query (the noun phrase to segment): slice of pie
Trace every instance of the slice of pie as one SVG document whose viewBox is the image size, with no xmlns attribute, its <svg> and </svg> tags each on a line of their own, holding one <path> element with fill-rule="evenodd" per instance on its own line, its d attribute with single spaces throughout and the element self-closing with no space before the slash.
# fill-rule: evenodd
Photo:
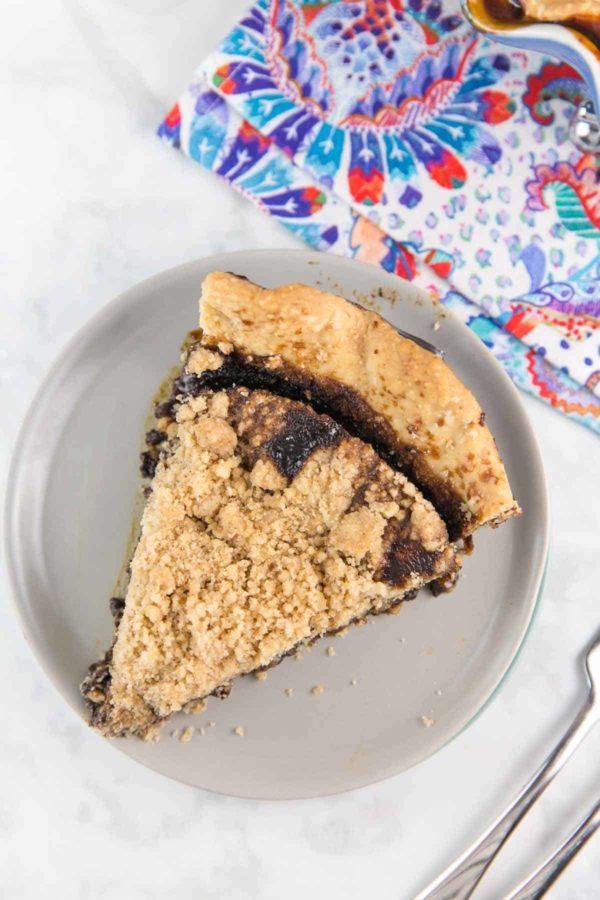
<svg viewBox="0 0 600 900">
<path fill-rule="evenodd" d="M 130 578 L 124 599 L 111 602 L 116 625 L 113 646 L 91 669 L 82 685 L 91 725 L 109 737 L 135 734 L 146 739 L 156 738 L 161 724 L 175 711 L 196 709 L 208 695 L 227 696 L 233 678 L 271 666 L 301 645 L 375 613 L 391 610 L 427 582 L 452 584 L 460 565 L 460 539 L 483 521 L 498 522 L 517 511 L 498 453 L 476 402 L 443 362 L 400 336 L 380 318 L 338 298 L 300 285 L 268 292 L 232 275 L 214 274 L 204 281 L 200 340 L 190 347 L 170 399 L 156 408 L 156 425 L 148 434 L 142 469 L 149 481 L 139 540 L 130 563 Z M 406 472 L 418 478 L 432 500 L 426 498 Z M 444 451 L 449 455 L 445 471 L 439 463 Z M 434 415 L 444 422 L 431 429 Z M 451 487 L 442 491 L 444 476 Z"/>
</svg>

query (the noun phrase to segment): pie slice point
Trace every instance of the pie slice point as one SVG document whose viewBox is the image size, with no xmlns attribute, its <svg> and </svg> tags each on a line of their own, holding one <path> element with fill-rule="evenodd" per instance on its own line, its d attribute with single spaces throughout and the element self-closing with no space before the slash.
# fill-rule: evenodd
<svg viewBox="0 0 600 900">
<path fill-rule="evenodd" d="M 164 719 L 212 694 L 225 695 L 233 678 L 273 665 L 302 644 L 394 606 L 425 583 L 454 574 L 461 565 L 441 518 L 410 481 L 383 461 L 369 445 L 351 436 L 330 417 L 317 414 L 307 405 L 260 390 L 234 387 L 182 396 L 172 419 L 160 419 L 162 441 L 151 446 L 158 457 L 138 541 L 130 566 L 131 576 L 123 608 L 118 604 L 115 643 L 105 658 L 93 667 L 82 688 L 88 702 L 91 724 L 109 737 L 132 734 L 151 739 Z"/>
</svg>

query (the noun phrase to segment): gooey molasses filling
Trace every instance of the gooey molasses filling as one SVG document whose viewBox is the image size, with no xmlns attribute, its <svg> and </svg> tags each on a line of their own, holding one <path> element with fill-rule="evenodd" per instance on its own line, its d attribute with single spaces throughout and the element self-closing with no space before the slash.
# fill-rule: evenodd
<svg viewBox="0 0 600 900">
<path fill-rule="evenodd" d="M 338 424 L 332 421 L 326 422 L 301 408 L 295 408 L 287 414 L 284 427 L 264 445 L 264 451 L 272 460 L 280 473 L 290 482 L 298 473 L 315 449 L 338 445 L 344 433 Z"/>
<path fill-rule="evenodd" d="M 410 446 L 401 445 L 387 422 L 379 415 L 354 391 L 333 379 L 316 378 L 307 372 L 282 363 L 275 368 L 265 366 L 264 361 L 247 358 L 236 351 L 226 354 L 212 347 L 211 351 L 223 357 L 219 368 L 197 374 L 185 372 L 173 383 L 173 397 L 159 406 L 156 411 L 157 417 L 174 417 L 178 396 L 196 396 L 204 389 L 219 390 L 235 386 L 266 390 L 276 395 L 306 403 L 317 413 L 328 415 L 346 431 L 370 445 L 386 463 L 406 475 L 435 507 L 445 522 L 452 541 L 460 539 L 468 522 L 462 501 L 445 481 L 430 474 L 427 470 L 426 460 Z M 151 468 L 151 462 L 145 460 L 147 468 Z"/>
<path fill-rule="evenodd" d="M 260 439 L 261 419 L 255 420 L 252 440 L 248 435 L 239 448 L 245 465 L 251 469 L 259 457 L 270 459 L 283 477 L 291 483 L 314 452 L 319 449 L 338 446 L 351 432 L 327 415 L 320 414 L 315 408 L 313 392 L 310 406 L 294 405 L 277 425 L 269 428 L 269 437 Z M 235 353 L 224 357 L 221 367 L 215 370 L 206 370 L 200 374 L 184 373 L 174 382 L 173 396 L 197 396 L 203 391 L 228 390 L 234 421 L 239 415 L 243 406 L 236 388 L 241 386 L 253 390 L 263 390 L 267 380 L 275 398 L 284 396 L 291 400 L 291 384 L 274 379 L 274 370 L 262 369 L 250 370 Z M 387 548 L 386 556 L 377 572 L 377 579 L 395 585 L 400 585 L 411 573 L 430 577 L 434 572 L 440 553 L 425 551 L 422 545 L 408 537 L 405 520 L 389 522 L 384 537 L 384 544 Z M 145 437 L 150 450 L 142 455 L 141 473 L 146 477 L 149 469 L 154 473 L 158 460 L 160 442 L 154 435 L 168 436 L 154 430 Z M 358 485 L 350 509 L 355 510 L 361 506 L 371 482 L 372 466 L 364 480 Z M 435 594 L 452 590 L 458 573 L 451 573 L 434 582 L 432 588 Z M 175 407 L 171 400 L 157 408 L 159 416 L 175 417 Z M 376 453 L 383 459 L 383 454 L 373 445 Z M 305 400 L 295 387 L 294 394 Z M 358 429 L 353 426 L 355 436 Z"/>
</svg>

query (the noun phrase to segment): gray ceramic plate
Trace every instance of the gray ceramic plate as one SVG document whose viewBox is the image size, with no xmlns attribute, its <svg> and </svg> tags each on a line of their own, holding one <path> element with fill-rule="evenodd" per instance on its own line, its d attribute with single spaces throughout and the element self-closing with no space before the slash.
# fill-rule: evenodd
<svg viewBox="0 0 600 900">
<path fill-rule="evenodd" d="M 46 673 L 78 715 L 84 714 L 78 686 L 88 666 L 110 642 L 112 624 L 107 604 L 127 545 L 138 480 L 138 455 L 144 422 L 154 390 L 177 359 L 181 337 L 197 323 L 199 285 L 210 270 L 231 270 L 269 286 L 292 281 L 308 282 L 356 299 L 383 294 L 393 299 L 378 301 L 381 312 L 395 325 L 434 342 L 446 351 L 448 362 L 479 397 L 505 460 L 514 491 L 525 512 L 521 518 L 479 536 L 456 592 L 435 599 L 425 590 L 396 616 L 383 616 L 343 637 L 319 641 L 301 660 L 289 659 L 270 672 L 267 680 L 241 679 L 226 702 L 211 698 L 206 714 L 176 718 L 156 746 L 132 740 L 114 742 L 117 748 L 159 772 L 192 785 L 240 796 L 262 798 L 310 797 L 359 787 L 401 772 L 438 750 L 473 718 L 495 691 L 523 642 L 537 603 L 547 550 L 548 522 L 546 489 L 538 446 L 515 389 L 477 337 L 451 316 L 442 314 L 438 331 L 431 327 L 441 314 L 426 295 L 374 267 L 326 255 L 282 250 L 220 255 L 172 269 L 134 287 L 103 309 L 70 343 L 45 380 L 25 422 L 14 456 L 7 507 L 8 560 L 23 631 Z M 184 745 L 169 734 L 185 720 L 199 726 L 213 719 L 216 724 Z M 244 739 L 231 733 L 237 724 L 246 727 Z M 325 687 L 318 697 L 309 691 L 317 683 Z M 436 723 L 426 728 L 421 716 Z"/>
</svg>

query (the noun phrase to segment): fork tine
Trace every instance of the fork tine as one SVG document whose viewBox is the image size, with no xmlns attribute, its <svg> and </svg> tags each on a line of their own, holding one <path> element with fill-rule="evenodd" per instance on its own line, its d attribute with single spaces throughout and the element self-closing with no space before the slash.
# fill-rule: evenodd
<svg viewBox="0 0 600 900">
<path fill-rule="evenodd" d="M 600 826 L 600 799 L 588 815 L 556 851 L 542 866 L 517 888 L 504 899 L 506 900 L 536 900 L 543 896 L 589 839 Z"/>
</svg>

